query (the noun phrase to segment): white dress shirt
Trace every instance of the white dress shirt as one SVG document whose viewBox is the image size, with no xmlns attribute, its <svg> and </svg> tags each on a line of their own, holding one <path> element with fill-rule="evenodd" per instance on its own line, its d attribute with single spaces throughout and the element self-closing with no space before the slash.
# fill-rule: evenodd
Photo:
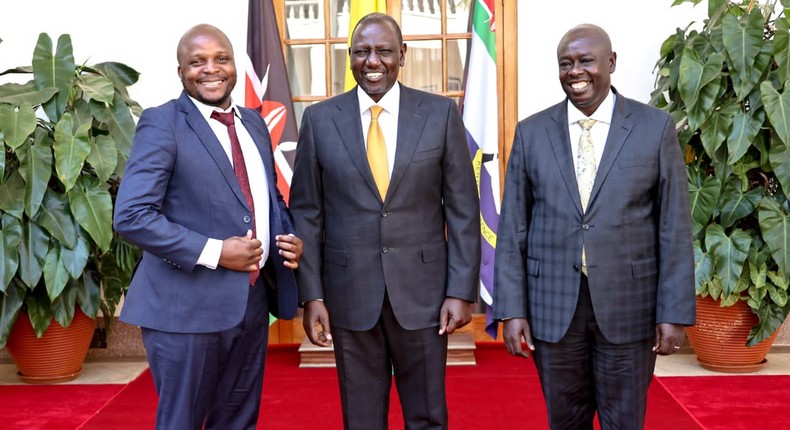
<svg viewBox="0 0 790 430">
<path fill-rule="evenodd" d="M 231 108 L 222 110 L 215 107 L 206 105 L 190 97 L 193 102 L 209 125 L 219 141 L 228 157 L 229 161 L 233 166 L 233 159 L 228 127 L 217 120 L 209 118 L 214 110 L 225 113 L 233 111 L 235 116 L 235 126 L 245 163 L 255 210 L 255 220 L 256 236 L 262 243 L 263 254 L 258 266 L 262 268 L 268 257 L 270 244 L 269 223 L 269 193 L 263 161 L 251 136 L 242 123 L 239 111 L 231 101 Z M 209 238 L 196 264 L 213 269 L 218 267 L 224 238 Z M 238 236 L 243 236 L 247 232 L 239 232 Z"/>
<path fill-rule="evenodd" d="M 610 128 L 615 101 L 615 95 L 610 88 L 609 93 L 599 106 L 592 116 L 588 117 L 580 111 L 570 102 L 567 103 L 569 135 L 574 164 L 574 169 L 577 160 L 578 152 L 578 144 L 583 130 L 577 121 L 587 119 L 593 119 L 597 121 L 590 130 L 595 153 L 596 169 L 600 166 L 600 163 Z"/>
<path fill-rule="evenodd" d="M 397 141 L 399 108 L 400 100 L 400 89 L 397 80 L 391 89 L 376 103 L 358 86 L 357 91 L 359 103 L 363 136 L 367 149 L 367 136 L 371 118 L 370 107 L 377 104 L 383 108 L 382 112 L 378 118 L 378 122 L 383 134 L 387 151 L 388 167 L 388 171 L 391 178 L 394 163 Z"/>
</svg>

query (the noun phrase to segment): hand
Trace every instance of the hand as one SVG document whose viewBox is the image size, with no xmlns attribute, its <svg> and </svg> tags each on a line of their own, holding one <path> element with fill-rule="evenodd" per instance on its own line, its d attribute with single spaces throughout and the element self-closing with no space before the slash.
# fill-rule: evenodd
<svg viewBox="0 0 790 430">
<path fill-rule="evenodd" d="M 311 300 L 306 303 L 304 308 L 303 325 L 305 332 L 311 342 L 318 346 L 327 347 L 331 346 L 331 331 L 329 322 L 328 311 L 323 301 L 319 300 Z"/>
<path fill-rule="evenodd" d="M 451 297 L 446 297 L 443 303 L 440 312 L 440 324 L 439 335 L 452 334 L 455 330 L 468 324 L 472 320 L 471 308 L 472 304 L 464 300 Z"/>
<path fill-rule="evenodd" d="M 246 236 L 242 237 L 235 236 L 223 240 L 219 262 L 219 266 L 232 270 L 246 272 L 253 272 L 260 269 L 259 264 L 263 253 L 261 241 L 252 237 L 252 231 L 248 230 Z"/>
<path fill-rule="evenodd" d="M 536 350 L 532 341 L 529 324 L 525 318 L 512 318 L 504 321 L 503 334 L 504 342 L 509 353 L 513 355 L 525 358 L 529 358 L 529 352 Z M 529 351 L 528 351 L 524 351 L 522 345 L 522 338 L 524 341 Z"/>
<path fill-rule="evenodd" d="M 656 336 L 655 343 L 652 349 L 655 352 L 660 355 L 669 355 L 673 354 L 679 350 L 685 339 L 685 332 L 683 326 L 678 324 L 665 323 L 661 323 L 656 326 Z"/>
<path fill-rule="evenodd" d="M 275 235 L 276 245 L 279 249 L 279 253 L 285 260 L 284 265 L 293 270 L 297 269 L 303 252 L 303 241 L 292 233 L 287 235 Z"/>
</svg>

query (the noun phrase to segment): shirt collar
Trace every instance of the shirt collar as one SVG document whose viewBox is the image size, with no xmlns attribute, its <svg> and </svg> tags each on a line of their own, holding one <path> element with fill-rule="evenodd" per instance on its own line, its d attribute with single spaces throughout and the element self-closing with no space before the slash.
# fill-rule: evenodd
<svg viewBox="0 0 790 430">
<path fill-rule="evenodd" d="M 383 108 L 385 112 L 394 113 L 398 112 L 400 100 L 400 92 L 399 83 L 396 81 L 394 85 L 384 95 L 379 101 L 378 103 L 368 96 L 361 87 L 357 86 L 357 94 L 359 102 L 360 113 L 364 113 L 372 106 L 377 104 Z"/>
<path fill-rule="evenodd" d="M 611 120 L 615 102 L 615 96 L 610 87 L 609 93 L 596 110 L 590 117 L 588 117 L 578 109 L 570 102 L 567 103 L 568 124 L 574 124 L 580 120 L 590 118 L 602 123 L 611 124 Z"/>
<path fill-rule="evenodd" d="M 210 119 L 211 113 L 217 111 L 222 113 L 233 112 L 235 117 L 241 118 L 240 113 L 236 105 L 235 105 L 231 99 L 231 104 L 229 108 L 224 110 L 216 107 L 207 105 L 188 95 L 189 99 L 193 102 L 201 114 L 206 120 Z"/>
</svg>

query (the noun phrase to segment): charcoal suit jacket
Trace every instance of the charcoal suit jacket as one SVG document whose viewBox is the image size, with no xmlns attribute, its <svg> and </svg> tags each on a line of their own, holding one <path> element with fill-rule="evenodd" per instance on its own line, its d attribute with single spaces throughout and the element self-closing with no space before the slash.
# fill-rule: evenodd
<svg viewBox="0 0 790 430">
<path fill-rule="evenodd" d="M 589 286 L 595 317 L 604 336 L 613 343 L 635 342 L 655 336 L 656 323 L 694 324 L 695 319 L 694 262 L 691 238 L 687 176 L 673 121 L 665 112 L 622 96 L 614 90 L 616 98 L 611 125 L 586 212 L 581 207 L 568 129 L 567 100 L 523 120 L 517 125 L 508 167 L 496 248 L 494 302 L 494 318 L 528 318 L 532 336 L 542 341 L 557 342 L 566 333 L 574 313 L 580 288 L 582 243 L 586 251 Z"/>
<path fill-rule="evenodd" d="M 400 86 L 400 105 L 395 159 L 388 192 L 383 202 L 380 197 L 367 161 L 356 88 L 350 91 L 309 107 L 304 112 L 296 158 L 290 201 L 296 227 L 304 241 L 304 251 L 297 274 L 301 302 L 323 298 L 328 309 L 332 326 L 352 330 L 368 330 L 378 322 L 386 292 L 399 325 L 410 330 L 438 326 L 441 305 L 446 297 L 476 301 L 480 258 L 479 205 L 472 166 L 463 125 L 456 105 L 448 98 Z"/>
</svg>

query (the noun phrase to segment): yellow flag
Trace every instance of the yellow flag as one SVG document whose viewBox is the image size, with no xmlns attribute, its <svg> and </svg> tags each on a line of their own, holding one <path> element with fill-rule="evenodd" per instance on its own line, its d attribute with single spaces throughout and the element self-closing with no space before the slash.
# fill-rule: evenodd
<svg viewBox="0 0 790 430">
<path fill-rule="evenodd" d="M 387 9 L 386 4 L 386 0 L 350 0 L 349 22 L 348 39 L 348 46 L 350 46 L 353 31 L 357 23 L 361 18 L 370 13 L 377 12 L 386 13 Z M 346 64 L 345 85 L 345 90 L 347 91 L 353 88 L 356 84 L 350 68 L 350 59 L 347 54 Z"/>
</svg>

